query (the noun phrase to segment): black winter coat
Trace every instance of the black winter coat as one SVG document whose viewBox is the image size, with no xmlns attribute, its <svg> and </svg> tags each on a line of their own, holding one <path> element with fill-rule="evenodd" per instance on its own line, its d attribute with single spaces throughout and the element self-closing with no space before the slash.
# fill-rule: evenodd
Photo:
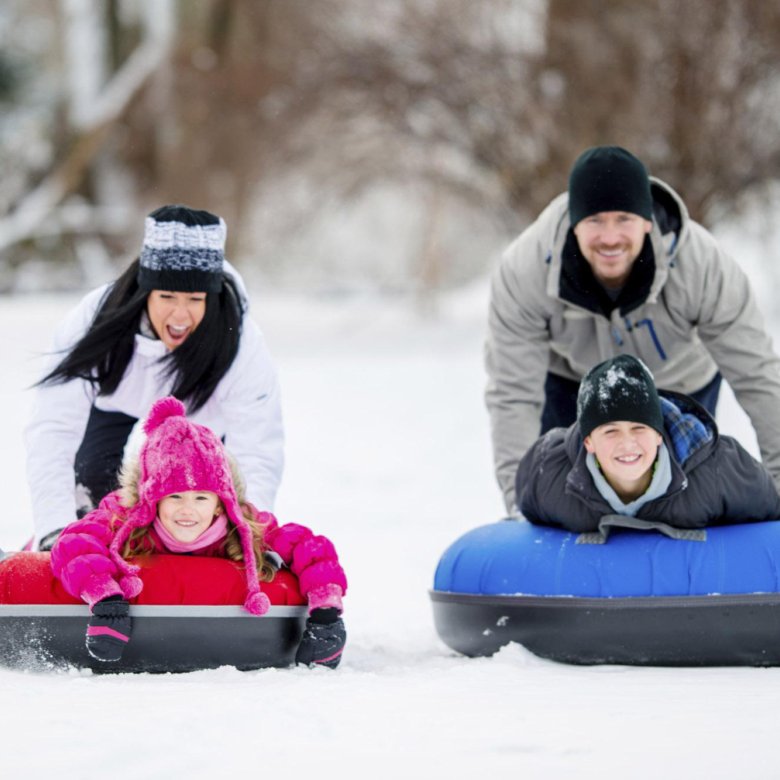
<svg viewBox="0 0 780 780">
<path fill-rule="evenodd" d="M 663 523 L 680 529 L 699 529 L 708 526 L 780 519 L 780 497 L 768 471 L 732 437 L 719 435 L 715 421 L 703 407 L 687 396 L 675 393 L 662 393 L 663 397 L 674 404 L 679 412 L 693 415 L 710 430 L 711 438 L 695 447 L 682 462 L 675 456 L 674 429 L 665 411 L 664 440 L 669 451 L 672 471 L 672 481 L 665 494 L 642 505 L 635 516 L 640 520 Z M 567 428 L 555 428 L 536 441 L 520 462 L 516 479 L 517 505 L 524 516 L 533 523 L 556 526 L 578 533 L 597 531 L 601 518 L 616 513 L 600 494 L 586 465 L 586 453 L 577 423 Z"/>
</svg>

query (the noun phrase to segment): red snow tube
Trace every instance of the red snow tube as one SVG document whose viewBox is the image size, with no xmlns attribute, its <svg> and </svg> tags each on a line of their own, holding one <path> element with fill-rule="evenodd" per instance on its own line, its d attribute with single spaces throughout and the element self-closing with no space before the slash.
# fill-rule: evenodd
<svg viewBox="0 0 780 780">
<path fill-rule="evenodd" d="M 293 663 L 306 615 L 306 599 L 301 595 L 295 575 L 285 569 L 278 571 L 271 583 L 260 583 L 272 606 L 264 616 L 252 616 L 242 608 L 247 589 L 241 565 L 225 559 L 176 555 L 156 555 L 132 561 L 141 567 L 139 574 L 145 585 L 141 594 L 131 601 L 132 637 L 120 662 L 108 664 L 91 659 L 85 648 L 85 634 L 90 609 L 80 600 L 69 595 L 51 572 L 49 553 L 22 551 L 0 561 L 0 665 L 29 669 L 90 668 L 97 672 L 185 672 L 228 665 L 247 670 L 268 667 L 284 667 Z"/>
<path fill-rule="evenodd" d="M 142 605 L 242 605 L 246 596 L 246 584 L 241 564 L 220 558 L 174 555 L 156 555 L 137 559 L 132 562 L 142 568 L 139 574 L 144 583 L 143 592 L 130 603 Z M 0 604 L 83 604 L 82 600 L 67 593 L 60 582 L 52 575 L 49 552 L 20 552 L 11 555 L 0 563 Z M 300 594 L 296 577 L 287 570 L 279 570 L 271 582 L 261 582 L 261 589 L 268 597 L 272 605 L 305 605 L 307 600 Z"/>
</svg>

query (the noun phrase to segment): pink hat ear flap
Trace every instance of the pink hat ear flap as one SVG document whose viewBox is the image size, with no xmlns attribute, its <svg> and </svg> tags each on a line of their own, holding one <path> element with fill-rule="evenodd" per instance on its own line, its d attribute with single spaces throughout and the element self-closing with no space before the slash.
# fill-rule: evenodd
<svg viewBox="0 0 780 780">
<path fill-rule="evenodd" d="M 235 499 L 222 497 L 227 515 L 237 528 L 242 547 L 244 563 L 244 569 L 247 586 L 247 596 L 244 603 L 244 607 L 251 615 L 264 615 L 271 606 L 268 597 L 261 591 L 257 574 L 257 563 L 254 551 L 252 530 L 244 518 L 240 507 Z"/>
<path fill-rule="evenodd" d="M 154 509 L 146 504 L 139 503 L 130 509 L 125 520 L 119 528 L 109 546 L 109 553 L 112 560 L 123 577 L 134 577 L 140 571 L 139 567 L 128 563 L 122 556 L 120 551 L 124 546 L 133 530 L 151 524 L 154 519 Z M 137 583 L 128 583 L 128 590 L 137 588 Z"/>
</svg>

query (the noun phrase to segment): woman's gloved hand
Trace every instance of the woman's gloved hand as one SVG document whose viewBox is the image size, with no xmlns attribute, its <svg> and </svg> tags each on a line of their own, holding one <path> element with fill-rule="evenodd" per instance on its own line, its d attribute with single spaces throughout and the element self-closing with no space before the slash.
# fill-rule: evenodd
<svg viewBox="0 0 780 780">
<path fill-rule="evenodd" d="M 51 551 L 59 536 L 63 529 L 59 528 L 51 532 L 42 538 L 39 543 L 38 548 L 39 551 Z"/>
</svg>

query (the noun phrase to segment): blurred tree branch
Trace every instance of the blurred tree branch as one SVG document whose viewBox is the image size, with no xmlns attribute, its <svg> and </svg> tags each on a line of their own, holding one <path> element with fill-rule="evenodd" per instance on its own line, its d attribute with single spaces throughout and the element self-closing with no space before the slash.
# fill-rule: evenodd
<svg viewBox="0 0 780 780">
<path fill-rule="evenodd" d="M 259 213 L 267 208 L 274 230 L 295 234 L 319 212 L 388 184 L 414 194 L 408 210 L 420 212 L 415 275 L 433 285 L 446 278 L 452 265 L 440 246 L 453 207 L 482 216 L 503 231 L 519 229 L 565 188 L 569 166 L 585 146 L 615 142 L 631 149 L 684 196 L 692 214 L 709 225 L 740 208 L 743 198 L 780 178 L 780 90 L 780 4 L 749 0 L 443 0 L 153 0 L 65 0 L 55 6 L 28 0 L 38 11 L 64 8 L 82 21 L 81 38 L 72 35 L 73 20 L 62 27 L 71 60 L 81 71 L 70 80 L 72 95 L 36 125 L 56 151 L 48 168 L 16 165 L 2 192 L 8 213 L 0 220 L 0 249 L 18 246 L 17 257 L 38 256 L 42 247 L 20 243 L 41 230 L 42 220 L 74 193 L 101 215 L 117 202 L 128 221 L 163 202 L 183 201 L 221 213 L 229 224 L 230 254 L 253 256 Z M 103 59 L 106 75 L 99 78 L 94 65 Z"/>
<path fill-rule="evenodd" d="M 62 157 L 45 177 L 20 200 L 13 212 L 0 219 L 0 251 L 29 237 L 37 227 L 66 196 L 78 187 L 92 162 L 102 147 L 112 128 L 122 117 L 136 96 L 167 56 L 169 48 L 169 35 L 159 33 L 160 26 L 149 25 L 149 34 L 110 78 L 90 104 L 85 103 L 82 110 L 74 114 L 70 134 L 70 142 Z M 73 26 L 77 28 L 82 19 L 88 18 L 88 14 L 78 17 Z M 80 31 L 74 28 L 69 34 L 79 39 Z M 74 56 L 78 56 L 78 39 L 73 49 Z M 87 12 L 95 9 L 87 6 Z"/>
<path fill-rule="evenodd" d="M 737 206 L 742 192 L 780 176 L 777 99 L 780 58 L 780 5 L 746 0 L 562 0 L 515 2 L 500 0 L 404 0 L 391 7 L 338 0 L 322 0 L 311 8 L 306 51 L 295 64 L 292 86 L 271 96 L 269 106 L 275 138 L 268 165 L 305 168 L 325 191 L 344 198 L 378 180 L 412 177 L 436 183 L 513 224 L 531 217 L 565 186 L 569 165 L 586 146 L 604 143 L 625 144 L 683 193 L 694 216 L 708 223 Z"/>
</svg>

